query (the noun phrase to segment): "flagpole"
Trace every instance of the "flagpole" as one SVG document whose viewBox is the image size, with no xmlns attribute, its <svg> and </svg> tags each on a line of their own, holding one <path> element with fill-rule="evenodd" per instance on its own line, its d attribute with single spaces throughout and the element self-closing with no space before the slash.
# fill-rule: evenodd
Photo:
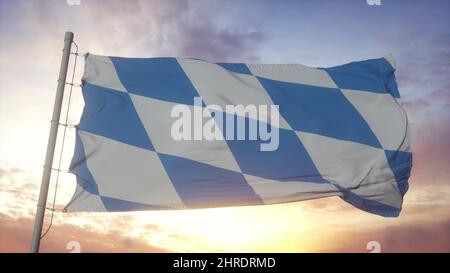
<svg viewBox="0 0 450 273">
<path fill-rule="evenodd" d="M 60 68 L 55 100 L 54 105 L 48 142 L 40 189 L 32 237 L 30 252 L 35 253 L 39 252 L 39 248 L 46 207 L 48 191 L 49 187 L 57 136 L 62 105 L 64 94 L 64 90 L 66 83 L 66 78 L 74 34 L 71 32 L 65 32 L 64 45 Z"/>
</svg>

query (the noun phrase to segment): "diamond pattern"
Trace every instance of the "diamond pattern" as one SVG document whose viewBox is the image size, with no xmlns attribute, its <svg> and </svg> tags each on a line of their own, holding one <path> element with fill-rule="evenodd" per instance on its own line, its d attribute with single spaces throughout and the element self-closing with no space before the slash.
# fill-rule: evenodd
<svg viewBox="0 0 450 273">
<path fill-rule="evenodd" d="M 406 125 L 398 120 L 405 120 L 404 112 L 394 99 L 399 97 L 391 57 L 364 61 L 325 69 L 294 65 L 260 65 L 237 63 L 213 63 L 192 59 L 160 58 L 137 59 L 89 55 L 83 91 L 86 104 L 78 130 L 76 147 L 70 170 L 77 176 L 77 191 L 66 209 L 70 211 L 121 211 L 268 204 L 295 201 L 337 195 L 359 208 L 382 216 L 397 216 L 401 208 L 402 198 L 408 187 L 407 182 L 411 168 L 411 156 Z M 261 151 L 261 145 L 268 142 L 259 136 L 251 141 L 247 130 L 245 139 L 174 141 L 170 135 L 170 126 L 176 120 L 170 116 L 170 110 L 179 103 L 194 111 L 194 97 L 203 97 L 204 103 L 199 110 L 212 105 L 223 107 L 230 104 L 279 105 L 280 124 L 275 128 L 269 115 L 253 120 L 248 117 L 224 112 L 220 115 L 211 115 L 216 125 L 221 125 L 222 136 L 235 135 L 238 120 L 244 120 L 247 129 L 252 124 L 269 127 L 271 133 L 278 132 L 277 149 L 270 151 Z M 226 117 L 234 119 L 233 134 L 229 134 Z M 396 181 L 398 186 L 392 187 L 391 181 Z"/>
</svg>

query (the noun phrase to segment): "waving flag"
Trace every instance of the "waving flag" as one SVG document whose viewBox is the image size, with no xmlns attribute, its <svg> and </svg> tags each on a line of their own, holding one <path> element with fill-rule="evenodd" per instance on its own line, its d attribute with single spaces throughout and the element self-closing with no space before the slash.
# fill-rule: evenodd
<svg viewBox="0 0 450 273">
<path fill-rule="evenodd" d="M 407 117 L 399 101 L 400 97 L 394 75 L 395 65 L 391 56 L 363 61 L 327 68 L 313 68 L 297 64 L 268 64 L 212 63 L 196 59 L 172 58 L 121 58 L 87 54 L 83 82 L 84 110 L 76 132 L 76 144 L 70 170 L 77 178 L 77 188 L 72 199 L 66 207 L 66 211 L 122 211 L 201 208 L 282 203 L 332 196 L 338 196 L 358 208 L 381 216 L 399 216 L 412 164 Z"/>
</svg>

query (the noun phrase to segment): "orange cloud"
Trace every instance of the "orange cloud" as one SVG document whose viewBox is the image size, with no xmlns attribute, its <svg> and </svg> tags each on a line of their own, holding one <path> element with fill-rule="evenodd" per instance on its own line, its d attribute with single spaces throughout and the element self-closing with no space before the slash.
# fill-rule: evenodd
<svg viewBox="0 0 450 273">
<path fill-rule="evenodd" d="M 369 252 L 366 248 L 368 242 L 375 241 L 380 242 L 381 252 L 450 252 L 450 221 L 439 221 L 437 222 L 419 222 L 410 224 L 392 225 L 375 229 L 370 229 L 363 232 L 357 228 L 349 228 L 344 231 L 335 231 L 329 235 L 325 243 L 321 245 L 319 244 L 315 251 L 324 252 Z"/>
<path fill-rule="evenodd" d="M 118 231 L 114 231 L 102 233 L 88 227 L 82 228 L 74 225 L 66 224 L 62 224 L 53 227 L 50 235 L 43 239 L 41 245 L 41 252 L 70 252 L 66 248 L 67 243 L 71 241 L 76 241 L 80 243 L 82 252 L 168 252 L 168 250 L 162 248 L 149 245 L 142 239 L 125 236 Z M 0 212 L 0 252 L 28 252 L 31 239 L 33 220 L 28 218 L 14 218 Z"/>
</svg>

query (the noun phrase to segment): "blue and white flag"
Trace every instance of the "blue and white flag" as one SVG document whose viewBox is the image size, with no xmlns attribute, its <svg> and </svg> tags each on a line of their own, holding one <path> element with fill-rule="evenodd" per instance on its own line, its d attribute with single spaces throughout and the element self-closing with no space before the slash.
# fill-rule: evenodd
<svg viewBox="0 0 450 273">
<path fill-rule="evenodd" d="M 66 207 L 65 211 L 124 211 L 202 208 L 283 203 L 332 196 L 338 196 L 358 208 L 381 216 L 399 216 L 412 165 L 407 116 L 400 103 L 400 98 L 394 74 L 395 64 L 392 56 L 356 62 L 329 68 L 314 68 L 296 64 L 210 63 L 202 60 L 181 58 L 127 58 L 100 56 L 88 54 L 83 79 L 83 93 L 85 105 L 80 123 L 76 127 L 76 146 L 70 169 L 77 179 L 77 187 L 72 199 Z"/>
</svg>

